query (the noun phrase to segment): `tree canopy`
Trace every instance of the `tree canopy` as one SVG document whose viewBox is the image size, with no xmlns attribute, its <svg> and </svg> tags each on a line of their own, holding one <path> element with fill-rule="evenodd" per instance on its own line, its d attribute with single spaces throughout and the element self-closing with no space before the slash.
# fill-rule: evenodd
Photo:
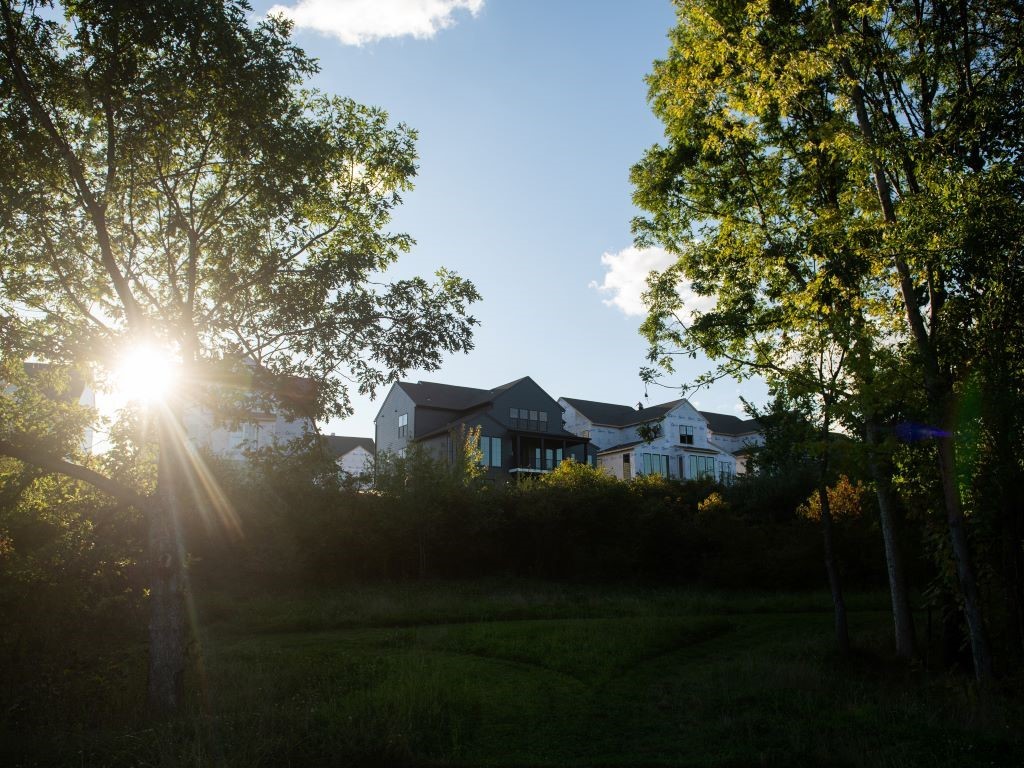
<svg viewBox="0 0 1024 768">
<path fill-rule="evenodd" d="M 306 84 L 318 65 L 290 41 L 290 25 L 278 16 L 250 22 L 251 8 L 240 0 L 183 0 L 179 2 L 0 0 L 0 352 L 11 384 L 0 401 L 0 454 L 83 480 L 145 511 L 148 528 L 150 627 L 150 703 L 156 710 L 174 710 L 182 700 L 186 641 L 184 547 L 179 538 L 186 490 L 210 486 L 182 428 L 181 414 L 195 403 L 218 408 L 241 392 L 272 397 L 284 408 L 301 404 L 308 418 L 350 413 L 349 387 L 369 394 L 411 368 L 437 368 L 445 353 L 470 350 L 475 322 L 467 307 L 479 297 L 473 284 L 441 269 L 433 283 L 421 278 L 389 281 L 386 272 L 414 243 L 409 235 L 388 231 L 391 215 L 416 173 L 415 131 L 390 123 L 384 111 L 310 89 Z M 27 414 L 19 404 L 34 384 L 15 369 L 30 358 L 63 368 L 104 386 L 126 349 L 142 345 L 173 362 L 181 372 L 178 388 L 161 406 L 157 423 L 155 491 L 143 496 L 129 472 L 118 478 L 68 458 L 69 437 L 41 409 Z M 252 375 L 238 388 L 240 367 Z"/>
<path fill-rule="evenodd" d="M 308 89 L 305 82 L 318 66 L 290 41 L 288 23 L 272 16 L 250 25 L 246 3 L 189 1 L 182 3 L 67 2 L 57 10 L 33 2 L 2 5 L 2 68 L 0 72 L 0 271 L 4 277 L 0 308 L 5 356 L 94 365 L 101 374 L 131 336 L 155 342 L 189 365 L 215 360 L 247 358 L 268 374 L 298 374 L 319 383 L 318 415 L 343 415 L 349 411 L 348 388 L 371 392 L 410 367 L 437 367 L 443 353 L 469 349 L 474 321 L 465 310 L 478 296 L 471 283 L 442 271 L 434 284 L 419 278 L 387 283 L 380 275 L 414 244 L 409 235 L 387 231 L 392 212 L 416 175 L 415 132 L 404 125 L 391 125 L 384 111 Z"/>
<path fill-rule="evenodd" d="M 1018 338 L 1020 323 L 994 307 L 1021 273 L 1022 147 L 1020 94 L 1024 6 L 1013 0 L 982 0 L 954 5 L 922 0 L 790 2 L 786 0 L 700 0 L 679 3 L 667 58 L 656 63 L 649 80 L 652 108 L 665 125 L 666 142 L 650 149 L 632 171 L 636 202 L 648 212 L 633 223 L 640 244 L 660 243 L 678 256 L 676 264 L 651 280 L 645 328 L 653 363 L 671 372 L 673 356 L 703 351 L 720 363 L 713 375 L 763 373 L 792 393 L 795 386 L 814 392 L 859 432 L 866 423 L 872 435 L 909 389 L 919 393 L 936 453 L 940 490 L 979 677 L 991 671 L 967 544 L 962 495 L 957 478 L 956 403 L 970 376 L 999 370 L 1004 382 L 1020 364 L 986 360 L 974 341 L 983 329 L 1001 323 L 1010 338 Z M 711 311 L 690 314 L 680 300 L 680 280 L 717 303 Z"/>
</svg>

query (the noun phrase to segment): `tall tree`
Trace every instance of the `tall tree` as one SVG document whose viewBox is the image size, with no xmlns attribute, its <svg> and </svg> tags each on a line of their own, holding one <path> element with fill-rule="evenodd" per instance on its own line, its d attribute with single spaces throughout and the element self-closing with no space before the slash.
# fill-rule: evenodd
<svg viewBox="0 0 1024 768">
<path fill-rule="evenodd" d="M 634 170 L 638 202 L 651 213 L 635 225 L 639 237 L 659 241 L 680 254 L 681 271 L 700 290 L 716 294 L 727 309 L 708 320 L 746 328 L 756 324 L 753 299 L 737 302 L 735 284 L 758 286 L 754 294 L 785 306 L 787 273 L 796 279 L 801 264 L 792 255 L 824 259 L 823 276 L 847 292 L 844 338 L 853 330 L 855 385 L 862 393 L 876 381 L 873 347 L 891 351 L 906 340 L 919 386 L 928 405 L 942 498 L 977 677 L 983 680 L 992 675 L 992 663 L 958 475 L 956 402 L 979 358 L 966 352 L 958 341 L 979 326 L 987 309 L 978 292 L 1007 286 L 1020 258 L 1019 237 L 978 237 L 977 225 L 1013 232 L 1021 209 L 1023 6 L 1018 0 L 966 0 L 957 4 L 919 0 L 792 2 L 788 0 L 703 0 L 680 3 L 669 58 L 656 64 L 650 82 L 653 108 L 665 123 L 669 146 L 653 148 Z M 869 396 L 860 406 L 874 436 L 882 409 Z M 1019 516 L 1006 511 L 1008 552 L 1018 546 Z M 1012 265 L 1005 272 L 982 267 L 1003 261 Z M 712 343 L 704 348 L 715 355 L 727 350 Z M 836 307 L 827 295 L 820 298 L 831 314 Z"/>
<path fill-rule="evenodd" d="M 147 509 L 151 568 L 150 701 L 156 710 L 173 710 L 181 700 L 184 665 L 184 578 L 176 532 L 183 466 L 181 414 L 193 402 L 216 395 L 214 368 L 245 358 L 252 363 L 260 385 L 299 376 L 317 383 L 314 417 L 349 413 L 348 386 L 370 393 L 413 367 L 437 368 L 443 353 L 469 350 L 474 320 L 466 310 L 479 297 L 472 284 L 443 270 L 434 283 L 418 278 L 386 283 L 379 275 L 414 244 L 409 235 L 387 232 L 390 215 L 416 172 L 415 133 L 404 125 L 390 126 L 384 112 L 306 88 L 317 64 L 290 42 L 288 22 L 272 17 L 249 25 L 250 6 L 240 0 L 184 0 L 175 3 L 74 0 L 57 7 L 43 0 L 0 0 L 0 322 L 4 358 L 39 359 L 86 369 L 102 382 L 126 347 L 145 344 L 177 362 L 184 383 L 160 411 L 158 490 L 146 499 L 92 470 L 70 462 L 15 422 L 0 423 L 0 452 L 95 483 Z"/>
</svg>

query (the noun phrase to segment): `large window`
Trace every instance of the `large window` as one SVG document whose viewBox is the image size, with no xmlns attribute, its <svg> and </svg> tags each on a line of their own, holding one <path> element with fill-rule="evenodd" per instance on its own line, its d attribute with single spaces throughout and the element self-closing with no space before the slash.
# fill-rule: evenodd
<svg viewBox="0 0 1024 768">
<path fill-rule="evenodd" d="M 258 424 L 250 422 L 246 422 L 238 424 L 236 429 L 232 429 L 228 434 L 229 449 L 236 451 L 253 450 L 260 448 L 260 441 L 261 430 Z"/>
<path fill-rule="evenodd" d="M 480 441 L 481 458 L 480 465 L 484 467 L 493 467 L 500 468 L 502 465 L 502 455 L 501 438 L 481 436 Z"/>
<path fill-rule="evenodd" d="M 399 416 L 398 419 L 398 437 L 408 437 L 409 435 L 408 423 L 409 417 L 407 413 Z"/>
<path fill-rule="evenodd" d="M 703 477 L 715 477 L 715 460 L 713 456 L 697 456 L 691 455 L 689 460 L 690 464 L 690 468 L 689 479 L 695 479 Z"/>
<path fill-rule="evenodd" d="M 544 432 L 548 431 L 548 413 L 545 411 L 541 411 L 517 408 L 510 408 L 509 412 L 510 422 L 510 426 L 514 429 L 530 431 L 540 431 Z"/>
<path fill-rule="evenodd" d="M 693 426 L 680 426 L 680 443 L 686 445 L 690 445 L 694 444 L 694 430 Z"/>
<path fill-rule="evenodd" d="M 644 475 L 659 475 L 665 477 L 669 477 L 669 457 L 665 455 L 645 453 L 642 456 L 642 470 Z"/>
</svg>

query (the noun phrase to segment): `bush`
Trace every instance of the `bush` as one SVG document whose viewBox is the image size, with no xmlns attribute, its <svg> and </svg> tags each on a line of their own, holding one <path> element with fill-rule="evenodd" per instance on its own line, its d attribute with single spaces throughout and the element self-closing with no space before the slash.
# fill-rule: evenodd
<svg viewBox="0 0 1024 768">
<path fill-rule="evenodd" d="M 216 469 L 241 521 L 241 538 L 197 529 L 192 532 L 197 574 L 255 584 L 333 584 L 354 581 L 521 576 L 529 578 L 594 581 L 637 581 L 717 587 L 820 588 L 823 577 L 820 533 L 815 523 L 798 517 L 773 505 L 795 496 L 799 481 L 747 479 L 725 488 L 710 480 L 682 481 L 644 475 L 626 483 L 588 466 L 568 461 L 549 474 L 508 484 L 491 484 L 465 465 L 454 468 L 417 451 L 377 465 L 377 487 L 371 492 L 340 483 L 315 456 L 268 457 L 246 471 L 221 467 Z M 839 534 L 841 554 L 852 583 L 882 584 L 881 548 L 869 514 L 843 521 Z"/>
</svg>

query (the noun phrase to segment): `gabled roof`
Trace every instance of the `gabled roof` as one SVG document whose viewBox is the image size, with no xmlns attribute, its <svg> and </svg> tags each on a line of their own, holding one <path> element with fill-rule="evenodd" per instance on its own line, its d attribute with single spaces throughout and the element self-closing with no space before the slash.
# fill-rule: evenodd
<svg viewBox="0 0 1024 768">
<path fill-rule="evenodd" d="M 756 419 L 750 419 L 744 420 L 732 415 L 701 411 L 700 413 L 708 423 L 709 427 L 714 433 L 732 435 L 742 435 L 761 431 L 762 427 Z"/>
<path fill-rule="evenodd" d="M 416 406 L 456 411 L 463 411 L 478 407 L 493 400 L 498 395 L 529 379 L 529 377 L 523 377 L 514 381 L 499 386 L 489 390 L 422 381 L 416 383 L 406 382 L 398 382 L 398 386 L 410 397 Z"/>
<path fill-rule="evenodd" d="M 330 435 L 328 436 L 323 436 L 323 441 L 326 448 L 333 456 L 338 457 L 344 456 L 356 448 L 361 447 L 373 456 L 375 453 L 375 444 L 372 438 L 365 437 L 343 436 Z"/>
<path fill-rule="evenodd" d="M 685 400 L 681 399 L 639 409 L 625 405 L 606 403 L 570 398 L 561 398 L 593 423 L 603 425 L 618 427 L 624 427 L 660 419 Z"/>
</svg>

